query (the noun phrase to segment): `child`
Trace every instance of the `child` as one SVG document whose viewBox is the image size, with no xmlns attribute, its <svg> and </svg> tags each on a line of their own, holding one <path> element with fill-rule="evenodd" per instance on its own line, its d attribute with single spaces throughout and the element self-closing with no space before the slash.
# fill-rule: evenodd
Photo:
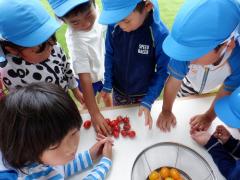
<svg viewBox="0 0 240 180">
<path fill-rule="evenodd" d="M 1 157 L 0 166 L 0 179 L 51 179 L 62 180 L 68 177 L 84 170 L 92 166 L 94 161 L 101 155 L 103 155 L 100 161 L 95 167 L 84 179 L 104 179 L 111 166 L 112 140 L 101 135 L 98 138 L 98 142 L 88 150 L 82 153 L 76 153 L 79 142 L 79 133 L 82 122 L 78 109 L 71 97 L 61 88 L 56 85 L 43 82 L 38 83 L 33 83 L 17 90 L 2 99 L 0 105 L 0 152 Z"/>
<path fill-rule="evenodd" d="M 31 1 L 27 0 L 8 0 L 10 1 L 0 0 L 0 11 L 6 15 L 0 17 L 0 35 L 1 33 L 0 45 L 4 52 L 6 61 L 0 63 L 1 73 L 1 77 L 5 87 L 9 90 L 25 86 L 33 82 L 41 82 L 43 81 L 56 84 L 60 86 L 66 90 L 71 89 L 75 97 L 83 104 L 83 101 L 81 93 L 78 89 L 76 80 L 74 78 L 73 73 L 67 60 L 65 55 L 60 47 L 56 42 L 55 36 L 54 34 L 59 27 L 59 25 L 44 9 L 39 1 L 35 0 Z"/>
<path fill-rule="evenodd" d="M 182 84 L 182 80 L 186 77 L 188 87 L 184 86 L 191 89 L 194 95 L 196 93 L 208 92 L 213 88 L 215 88 L 223 83 L 223 87 L 218 92 L 212 105 L 205 113 L 196 116 L 191 119 L 191 127 L 194 129 L 207 129 L 216 116 L 213 109 L 214 102 L 221 97 L 229 94 L 240 85 L 240 47 L 238 42 L 234 38 L 234 34 L 240 20 L 240 12 L 237 3 L 233 0 L 217 1 L 219 0 L 188 0 L 183 5 L 176 18 L 170 35 L 165 40 L 163 44 L 163 51 L 172 58 L 169 63 L 168 68 L 170 76 L 165 85 L 164 92 L 162 111 L 159 116 L 157 122 L 158 127 L 164 131 L 170 131 L 171 127 L 176 125 L 176 119 L 172 111 L 172 107 L 176 96 Z"/>
<path fill-rule="evenodd" d="M 206 148 L 211 155 L 214 161 L 218 167 L 220 171 L 227 180 L 239 180 L 240 174 L 240 159 L 239 161 L 240 155 L 240 141 L 232 137 L 228 130 L 223 126 L 221 125 L 216 128 L 216 130 L 212 136 L 206 131 L 195 131 L 197 130 L 192 131 L 192 138 L 198 143 Z M 229 126 L 233 128 L 237 128 L 240 129 L 240 108 L 239 104 L 240 100 L 240 88 L 238 88 L 229 96 L 222 98 L 216 102 L 215 107 L 215 111 L 220 120 L 221 120 Z"/>
<path fill-rule="evenodd" d="M 84 99 L 86 106 L 89 111 L 94 126 L 96 131 L 100 133 L 109 134 L 111 133 L 111 129 L 106 122 L 98 107 L 95 99 L 95 95 L 102 90 L 103 66 L 105 48 L 104 44 L 105 40 L 105 28 L 101 25 L 97 23 L 98 11 L 96 7 L 95 0 L 64 0 L 66 1 L 58 0 L 49 0 L 49 2 L 55 12 L 56 16 L 65 22 L 68 26 L 66 33 L 66 40 L 68 47 L 70 56 L 73 63 L 73 69 L 80 79 L 79 83 L 79 87 L 83 94 Z M 105 99 L 105 106 L 111 106 L 111 99 Z"/>
<path fill-rule="evenodd" d="M 164 24 L 160 21 L 159 13 L 154 5 L 158 3 L 154 1 L 152 2 L 148 0 L 124 0 L 103 0 L 103 10 L 100 19 L 100 23 L 105 24 L 109 24 L 107 33 L 106 42 L 105 68 L 104 81 L 104 86 L 102 92 L 102 97 L 105 98 L 110 95 L 111 90 L 113 89 L 113 101 L 114 105 L 121 105 L 137 103 L 141 103 L 139 111 L 140 117 L 144 112 L 145 118 L 145 124 L 152 128 L 152 120 L 150 112 L 152 104 L 160 94 L 166 80 L 168 76 L 167 71 L 167 66 L 169 59 L 162 51 L 162 42 L 168 34 L 168 31 Z"/>
</svg>

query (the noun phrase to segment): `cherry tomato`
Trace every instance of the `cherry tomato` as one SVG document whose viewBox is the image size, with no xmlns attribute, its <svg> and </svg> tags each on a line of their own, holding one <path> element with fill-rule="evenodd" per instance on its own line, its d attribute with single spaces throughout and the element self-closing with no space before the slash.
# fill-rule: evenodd
<svg viewBox="0 0 240 180">
<path fill-rule="evenodd" d="M 131 125 L 129 124 L 124 124 L 123 129 L 127 131 L 129 131 L 131 129 Z"/>
<path fill-rule="evenodd" d="M 116 126 L 120 125 L 118 124 L 120 123 L 116 120 L 113 120 L 112 123 L 113 127 Z"/>
<path fill-rule="evenodd" d="M 88 120 L 84 122 L 83 126 L 85 129 L 89 129 L 91 126 L 91 122 L 92 121 Z"/>
<path fill-rule="evenodd" d="M 126 130 L 122 130 L 121 133 L 122 136 L 125 137 L 129 134 L 128 133 Z"/>
<path fill-rule="evenodd" d="M 113 135 L 115 138 L 119 138 L 119 132 L 117 131 L 113 131 Z"/>
<path fill-rule="evenodd" d="M 136 135 L 135 131 L 130 131 L 129 130 L 128 135 L 130 138 L 134 138 Z"/>
<path fill-rule="evenodd" d="M 116 119 L 119 123 L 123 122 L 123 117 L 122 116 L 118 116 Z"/>
<path fill-rule="evenodd" d="M 108 125 L 110 125 L 110 121 L 111 122 L 109 118 L 106 118 L 105 121 L 106 121 Z"/>
<path fill-rule="evenodd" d="M 160 169 L 159 173 L 162 178 L 166 178 L 170 176 L 170 172 L 169 168 L 165 167 L 164 167 Z"/>
<path fill-rule="evenodd" d="M 126 124 L 129 124 L 129 118 L 127 116 L 123 118 L 123 122 Z"/>
<path fill-rule="evenodd" d="M 117 125 L 113 127 L 113 131 L 118 131 L 119 133 L 120 129 L 120 127 L 121 126 Z"/>
<path fill-rule="evenodd" d="M 159 180 L 160 176 L 158 172 L 154 171 L 150 173 L 152 174 L 149 175 L 149 180 Z"/>
</svg>

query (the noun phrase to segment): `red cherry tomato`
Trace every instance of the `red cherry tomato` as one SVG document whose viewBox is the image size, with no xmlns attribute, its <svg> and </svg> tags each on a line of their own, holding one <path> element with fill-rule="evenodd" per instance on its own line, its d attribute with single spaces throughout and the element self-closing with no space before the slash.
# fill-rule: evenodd
<svg viewBox="0 0 240 180">
<path fill-rule="evenodd" d="M 116 120 L 113 120 L 112 123 L 112 127 L 118 126 L 119 124 L 120 123 Z"/>
<path fill-rule="evenodd" d="M 119 138 L 119 132 L 117 131 L 113 131 L 113 135 L 115 138 Z"/>
<path fill-rule="evenodd" d="M 85 129 L 89 129 L 91 126 L 91 122 L 92 121 L 88 120 L 84 122 L 83 126 Z"/>
<path fill-rule="evenodd" d="M 130 138 L 134 138 L 136 135 L 135 131 L 130 131 L 129 130 L 128 135 Z"/>
<path fill-rule="evenodd" d="M 113 131 L 118 131 L 119 133 L 120 129 L 120 127 L 121 126 L 117 125 L 113 127 Z"/>
<path fill-rule="evenodd" d="M 123 122 L 129 124 L 129 118 L 127 116 L 123 118 Z"/>
<path fill-rule="evenodd" d="M 121 116 L 119 116 L 115 119 L 120 123 L 124 122 L 123 121 L 123 117 Z"/>
<path fill-rule="evenodd" d="M 129 131 L 131 129 L 131 125 L 129 124 L 124 124 L 123 129 L 127 131 Z"/>
<path fill-rule="evenodd" d="M 106 118 L 105 121 L 106 121 L 109 126 L 110 124 L 110 119 Z"/>
<path fill-rule="evenodd" d="M 121 133 L 122 136 L 125 137 L 129 134 L 128 133 L 126 130 L 122 130 Z"/>
</svg>

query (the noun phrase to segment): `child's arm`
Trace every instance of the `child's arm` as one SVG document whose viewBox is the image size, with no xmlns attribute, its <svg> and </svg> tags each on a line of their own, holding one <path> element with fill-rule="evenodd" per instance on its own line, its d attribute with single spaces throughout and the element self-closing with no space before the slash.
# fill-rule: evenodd
<svg viewBox="0 0 240 180">
<path fill-rule="evenodd" d="M 211 155 L 215 163 L 219 169 L 220 171 L 226 179 L 229 179 L 235 172 L 237 167 L 236 166 L 236 160 L 225 150 L 220 142 L 213 136 L 212 135 L 210 139 L 208 142 L 205 146 L 205 147 Z"/>
<path fill-rule="evenodd" d="M 91 117 L 91 121 L 93 122 L 93 125 L 97 133 L 101 133 L 107 135 L 107 134 L 111 134 L 111 129 L 105 120 L 98 107 L 96 103 L 96 102 L 92 86 L 92 82 L 91 77 L 89 73 L 82 73 L 78 75 L 80 80 L 84 98 L 85 103 L 87 107 Z"/>
<path fill-rule="evenodd" d="M 149 109 L 150 110 L 152 105 L 155 100 L 160 94 L 164 86 L 166 80 L 168 76 L 167 70 L 167 66 L 169 62 L 169 57 L 163 52 L 162 48 L 162 44 L 164 40 L 168 34 L 168 31 L 166 27 L 162 24 L 160 30 L 160 27 L 154 29 L 154 27 L 152 28 L 154 41 L 155 49 L 156 67 L 156 71 L 150 83 L 147 94 L 146 95 L 143 99 L 141 103 L 141 105 Z"/>
<path fill-rule="evenodd" d="M 112 90 L 112 59 L 113 55 L 112 38 L 112 33 L 114 29 L 114 27 L 112 26 L 108 26 L 107 30 L 105 46 L 106 46 L 105 63 L 104 81 L 103 90 L 101 91 L 108 93 L 110 93 Z"/>
<path fill-rule="evenodd" d="M 199 131 L 192 129 L 190 133 L 191 133 L 191 137 L 199 144 L 205 147 L 208 151 L 212 157 L 215 163 L 225 178 L 228 179 L 234 175 L 235 175 L 236 171 L 238 168 L 236 164 L 236 160 L 224 149 L 222 145 L 218 140 L 217 138 L 216 138 L 208 132 L 206 131 Z"/>
</svg>

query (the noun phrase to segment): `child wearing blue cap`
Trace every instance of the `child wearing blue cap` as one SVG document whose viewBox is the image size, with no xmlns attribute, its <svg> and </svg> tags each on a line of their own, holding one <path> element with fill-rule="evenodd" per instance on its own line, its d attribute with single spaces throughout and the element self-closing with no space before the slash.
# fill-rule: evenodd
<svg viewBox="0 0 240 180">
<path fill-rule="evenodd" d="M 105 42 L 106 27 L 99 24 L 97 20 L 98 18 L 98 8 L 96 7 L 95 0 L 48 0 L 53 9 L 57 17 L 59 18 L 68 25 L 68 27 L 65 35 L 70 57 L 73 67 L 75 73 L 79 79 L 78 81 L 80 90 L 83 92 L 84 101 L 87 108 L 91 116 L 91 120 L 93 124 L 96 131 L 102 133 L 107 134 L 111 134 L 111 129 L 104 119 L 103 115 L 100 112 L 95 99 L 95 95 L 102 90 L 103 85 L 102 81 L 103 77 L 103 68 L 105 48 L 104 42 Z M 111 106 L 111 99 L 104 99 L 105 105 L 107 106 Z"/>
<path fill-rule="evenodd" d="M 5 86 L 9 91 L 18 87 L 22 87 L 34 82 L 47 82 L 59 85 L 66 90 L 71 89 L 76 98 L 81 102 L 83 102 L 81 93 L 77 87 L 77 82 L 74 77 L 70 65 L 67 61 L 66 57 L 61 48 L 56 42 L 56 39 L 54 34 L 59 27 L 59 24 L 45 11 L 40 2 L 35 0 L 31 1 L 25 0 L 20 1 L 14 0 L 7 1 L 3 0 L 0 0 L 0 11 L 6 15 L 0 17 L 0 45 L 3 49 L 5 61 L 0 61 L 1 73 L 1 78 Z"/>
<path fill-rule="evenodd" d="M 206 131 L 199 131 L 193 130 L 191 133 L 194 140 L 198 143 L 206 148 L 211 155 L 214 161 L 217 165 L 220 171 L 227 180 L 239 180 L 240 174 L 240 140 L 233 138 L 226 128 L 222 124 L 216 128 L 216 130 L 212 136 Z M 216 101 L 214 109 L 216 113 L 220 120 L 221 120 L 227 125 L 231 127 L 240 129 L 240 108 L 239 104 L 240 100 L 240 88 L 237 88 L 230 96 L 226 96 Z"/>
<path fill-rule="evenodd" d="M 102 97 L 104 98 L 111 95 L 110 94 L 113 88 L 113 101 L 114 105 L 121 105 L 137 103 L 141 103 L 139 111 L 140 117 L 144 112 L 145 118 L 145 124 L 152 128 L 152 120 L 150 112 L 152 105 L 161 92 L 165 82 L 168 76 L 167 71 L 167 66 L 169 59 L 162 50 L 162 45 L 163 41 L 168 34 L 168 30 L 161 21 L 159 15 L 158 5 L 157 1 L 141 0 L 102 0 L 103 10 L 100 16 L 99 22 L 103 24 L 109 24 L 108 28 L 106 40 L 105 70 L 104 79 L 104 86 L 102 92 Z"/>
<path fill-rule="evenodd" d="M 70 95 L 57 85 L 44 82 L 30 84 L 18 89 L 5 97 L 1 100 L 0 107 L 0 180 L 14 180 L 18 179 L 25 180 L 62 180 L 68 178 L 73 175 L 83 171 L 92 166 L 94 162 L 100 158 L 99 162 L 87 176 L 82 179 L 87 180 L 104 180 L 110 168 L 112 163 L 111 159 L 112 155 L 112 139 L 99 134 L 97 138 L 98 141 L 88 150 L 81 153 L 77 153 L 79 142 L 79 138 L 80 128 L 82 124 L 82 120 L 77 107 Z"/>
<path fill-rule="evenodd" d="M 166 54 L 172 58 L 169 63 L 168 68 L 170 76 L 165 85 L 162 110 L 158 118 L 157 124 L 160 129 L 164 131 L 170 131 L 171 127 L 176 125 L 176 119 L 172 111 L 173 103 L 178 92 L 181 88 L 182 94 L 198 94 L 210 92 L 213 89 L 222 85 L 217 94 L 214 101 L 209 109 L 204 113 L 193 117 L 190 123 L 192 129 L 207 129 L 216 116 L 213 109 L 214 102 L 221 97 L 231 94 L 240 84 L 240 46 L 236 39 L 236 30 L 240 20 L 240 13 L 239 2 L 232 0 L 226 0 L 222 1 L 214 0 L 187 0 L 182 7 L 176 16 L 172 30 L 168 37 L 164 40 L 163 49 Z"/>
</svg>

